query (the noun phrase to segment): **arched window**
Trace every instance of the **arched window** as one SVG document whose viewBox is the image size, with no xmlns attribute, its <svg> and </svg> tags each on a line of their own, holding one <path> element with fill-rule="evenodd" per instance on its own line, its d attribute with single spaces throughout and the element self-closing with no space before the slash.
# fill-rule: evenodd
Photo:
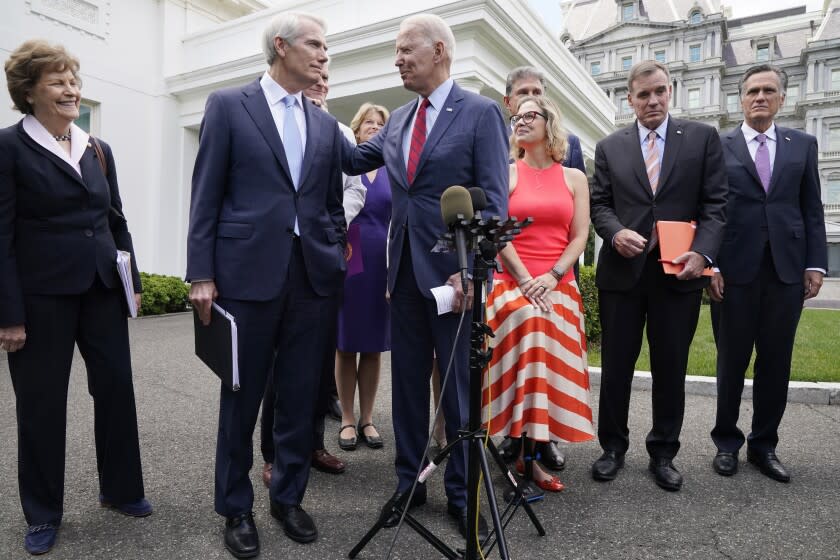
<svg viewBox="0 0 840 560">
<path fill-rule="evenodd" d="M 689 24 L 696 24 L 701 23 L 703 19 L 703 13 L 699 10 L 693 10 L 689 15 Z"/>
</svg>

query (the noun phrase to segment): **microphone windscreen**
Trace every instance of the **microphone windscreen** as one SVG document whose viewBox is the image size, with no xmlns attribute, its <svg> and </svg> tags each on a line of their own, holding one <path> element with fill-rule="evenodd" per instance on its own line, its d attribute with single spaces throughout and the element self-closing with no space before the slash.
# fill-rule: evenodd
<svg viewBox="0 0 840 560">
<path fill-rule="evenodd" d="M 454 185 L 445 190 L 440 199 L 441 213 L 444 223 L 448 226 L 457 221 L 459 213 L 467 219 L 471 219 L 474 215 L 470 194 L 466 188 L 458 185 Z"/>
<path fill-rule="evenodd" d="M 487 205 L 487 200 L 486 195 L 483 189 L 479 187 L 472 187 L 468 189 L 471 199 L 472 207 L 475 212 L 480 212 L 486 209 Z"/>
</svg>

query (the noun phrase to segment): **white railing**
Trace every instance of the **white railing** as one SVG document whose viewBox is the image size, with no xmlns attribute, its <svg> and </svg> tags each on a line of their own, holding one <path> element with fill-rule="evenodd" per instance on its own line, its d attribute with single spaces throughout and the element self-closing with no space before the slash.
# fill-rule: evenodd
<svg viewBox="0 0 840 560">
<path fill-rule="evenodd" d="M 840 203 L 823 203 L 824 214 L 840 214 Z"/>
<path fill-rule="evenodd" d="M 831 151 L 820 152 L 819 156 L 819 160 L 834 159 L 840 158 L 840 150 L 833 150 Z"/>
</svg>

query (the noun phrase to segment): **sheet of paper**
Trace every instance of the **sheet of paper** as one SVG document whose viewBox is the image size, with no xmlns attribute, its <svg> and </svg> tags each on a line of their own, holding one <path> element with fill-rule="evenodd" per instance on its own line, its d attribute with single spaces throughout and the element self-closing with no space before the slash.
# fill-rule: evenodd
<svg viewBox="0 0 840 560">
<path fill-rule="evenodd" d="M 431 292 L 436 301 L 438 316 L 452 311 L 456 292 L 454 287 L 449 285 L 445 285 L 433 288 L 432 287 Z"/>
<path fill-rule="evenodd" d="M 125 251 L 117 250 L 117 269 L 119 274 L 126 299 L 129 311 L 131 317 L 136 318 L 138 310 L 137 311 L 136 302 L 134 298 L 134 289 L 131 271 L 131 254 Z"/>
</svg>

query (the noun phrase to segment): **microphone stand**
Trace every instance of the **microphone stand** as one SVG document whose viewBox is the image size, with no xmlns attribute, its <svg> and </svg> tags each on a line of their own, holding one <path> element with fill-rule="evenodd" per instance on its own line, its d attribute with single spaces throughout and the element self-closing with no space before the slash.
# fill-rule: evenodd
<svg viewBox="0 0 840 560">
<path fill-rule="evenodd" d="M 483 289 L 489 279 L 489 271 L 496 266 L 495 258 L 499 249 L 533 221 L 529 218 L 518 222 L 515 217 L 504 221 L 496 217 L 487 220 L 476 218 L 469 220 L 463 219 L 456 225 L 468 232 L 476 247 L 473 265 L 473 298 L 469 364 L 469 414 L 468 425 L 460 430 L 458 438 L 447 445 L 418 476 L 423 482 L 448 456 L 454 447 L 465 440 L 468 445 L 467 496 L 467 523 L 466 550 L 453 550 L 426 528 L 407 511 L 406 494 L 401 500 L 386 504 L 376 523 L 347 555 L 352 560 L 379 531 L 392 512 L 403 516 L 405 522 L 448 560 L 479 560 L 479 546 L 485 556 L 498 544 L 500 560 L 510 560 L 504 531 L 519 507 L 523 508 L 540 536 L 545 536 L 546 532 L 533 510 L 530 504 L 543 498 L 542 494 L 536 496 L 527 480 L 521 480 L 512 473 L 482 425 L 481 419 L 483 375 L 492 356 L 492 350 L 486 347 L 487 336 L 494 336 L 492 330 L 485 322 L 485 307 L 483 299 Z M 493 529 L 484 542 L 479 542 L 477 519 L 479 507 L 479 485 L 482 478 L 486 490 Z M 503 475 L 503 479 L 508 487 L 505 511 L 499 512 L 486 449 L 490 454 Z M 442 244 L 454 246 L 454 233 L 448 232 L 441 237 Z"/>
</svg>

